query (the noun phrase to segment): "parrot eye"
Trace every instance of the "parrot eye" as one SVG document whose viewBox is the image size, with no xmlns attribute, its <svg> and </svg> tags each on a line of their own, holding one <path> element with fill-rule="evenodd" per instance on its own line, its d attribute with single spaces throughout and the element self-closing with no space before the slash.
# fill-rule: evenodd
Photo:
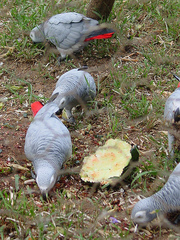
<svg viewBox="0 0 180 240">
<path fill-rule="evenodd" d="M 30 36 L 33 41 L 35 38 L 35 36 L 33 32 L 32 33 L 31 31 Z"/>
<path fill-rule="evenodd" d="M 138 219 L 142 219 L 144 217 L 142 215 L 138 215 L 137 217 Z"/>
<path fill-rule="evenodd" d="M 62 100 L 61 98 L 60 106 L 63 106 L 65 103 L 65 98 L 63 98 Z"/>
</svg>

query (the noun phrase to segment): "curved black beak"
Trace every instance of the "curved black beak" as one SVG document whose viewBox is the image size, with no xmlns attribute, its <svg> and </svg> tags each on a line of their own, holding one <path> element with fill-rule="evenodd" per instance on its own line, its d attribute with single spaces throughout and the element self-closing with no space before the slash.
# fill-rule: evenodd
<svg viewBox="0 0 180 240">
<path fill-rule="evenodd" d="M 175 123 L 180 121 L 180 111 L 179 106 L 174 113 L 174 121 Z"/>
<path fill-rule="evenodd" d="M 48 193 L 42 192 L 42 197 L 44 201 L 47 201 L 48 195 Z"/>
<path fill-rule="evenodd" d="M 56 115 L 58 115 L 62 114 L 63 109 L 59 109 L 56 113 Z"/>
</svg>

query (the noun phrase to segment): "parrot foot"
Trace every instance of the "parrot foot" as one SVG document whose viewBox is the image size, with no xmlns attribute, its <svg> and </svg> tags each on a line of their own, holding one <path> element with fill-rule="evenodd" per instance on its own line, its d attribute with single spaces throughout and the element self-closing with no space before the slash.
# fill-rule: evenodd
<svg viewBox="0 0 180 240">
<path fill-rule="evenodd" d="M 76 122 L 73 116 L 69 118 L 68 121 L 69 123 L 73 124 L 77 123 Z"/>
<path fill-rule="evenodd" d="M 76 124 L 76 122 L 73 116 L 71 116 L 71 117 L 67 119 L 63 117 L 62 118 L 63 120 L 71 124 Z"/>
<path fill-rule="evenodd" d="M 68 60 L 68 56 L 64 54 L 61 54 L 57 59 L 57 65 L 60 66 L 61 65 L 61 61 L 67 60 L 66 61 Z"/>
<path fill-rule="evenodd" d="M 36 180 L 36 175 L 31 168 L 31 174 L 32 178 Z"/>
</svg>

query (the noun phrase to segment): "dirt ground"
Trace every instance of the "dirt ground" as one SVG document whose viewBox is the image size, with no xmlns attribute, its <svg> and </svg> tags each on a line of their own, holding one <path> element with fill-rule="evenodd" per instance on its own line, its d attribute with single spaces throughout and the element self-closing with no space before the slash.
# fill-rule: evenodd
<svg viewBox="0 0 180 240">
<path fill-rule="evenodd" d="M 8 72 L 2 70 L 0 91 L 3 107 L 0 114 L 1 121 L 0 152 L 0 165 L 4 170 L 2 173 L 4 181 L 1 182 L 1 190 L 6 186 L 14 184 L 14 173 L 20 170 L 8 167 L 15 163 L 25 167 L 30 167 L 30 163 L 26 158 L 24 152 L 24 144 L 26 132 L 29 125 L 33 118 L 33 116 L 27 99 L 21 103 L 21 100 L 14 95 L 11 90 L 14 86 L 18 88 L 17 92 L 20 95 L 26 95 L 27 89 L 26 83 L 18 82 L 17 79 L 23 79 L 32 85 L 34 94 L 48 98 L 50 97 L 57 81 L 59 76 L 72 68 L 70 65 L 79 67 L 84 65 L 84 58 L 80 53 L 77 60 L 76 57 L 68 64 L 63 62 L 58 66 L 57 62 L 51 63 L 50 65 L 46 63 L 46 59 L 43 58 L 44 63 L 40 67 L 37 62 L 19 62 L 9 58 L 3 59 L 2 69 L 8 69 Z M 74 158 L 74 162 L 78 161 L 79 165 L 84 156 L 89 154 L 89 152 L 93 152 L 95 148 L 99 145 L 99 141 L 104 142 L 108 133 L 109 125 L 105 109 L 102 105 L 103 98 L 103 94 L 99 94 L 97 100 L 98 110 L 91 111 L 87 110 L 82 116 L 80 107 L 76 112 L 75 116 L 77 124 L 73 126 L 65 122 L 69 129 L 76 149 L 76 153 Z M 96 59 L 95 63 L 93 56 L 88 63 L 91 67 L 89 70 L 94 77 L 96 82 L 99 75 L 102 75 L 102 81 L 107 81 L 108 75 L 109 75 L 108 68 L 110 57 L 100 59 Z M 89 123 L 91 125 L 91 129 L 87 133 L 86 129 Z M 47 71 L 47 76 L 43 76 L 43 71 Z M 104 119 L 107 119 L 106 125 Z M 86 141 L 83 140 L 85 135 Z M 102 68 L 101 72 L 98 70 Z"/>
<path fill-rule="evenodd" d="M 156 150 L 152 143 L 145 137 L 147 132 L 149 131 L 156 136 L 159 123 L 153 121 L 153 127 L 149 129 L 145 129 L 145 124 L 142 120 L 137 123 L 128 122 L 127 113 L 122 111 L 119 107 L 121 101 L 118 94 L 109 89 L 110 73 L 112 61 L 110 57 L 111 53 L 105 57 L 99 59 L 95 52 L 90 58 L 85 51 L 74 56 L 67 62 L 61 62 L 59 67 L 56 61 L 51 61 L 50 65 L 45 57 L 29 62 L 23 62 L 7 57 L 2 60 L 3 64 L 1 68 L 9 70 L 1 72 L 1 79 L 0 94 L 3 101 L 3 106 L 0 113 L 1 124 L 0 145 L 0 164 L 1 172 L 0 191 L 5 189 L 8 191 L 11 187 L 15 188 L 15 174 L 19 174 L 19 181 L 20 187 L 26 191 L 27 186 L 24 181 L 32 178 L 30 172 L 31 164 L 26 158 L 24 152 L 24 144 L 26 132 L 30 123 L 33 118 L 27 95 L 28 87 L 27 83 L 31 84 L 33 88 L 33 94 L 41 96 L 50 97 L 59 76 L 74 67 L 78 67 L 86 64 L 90 67 L 88 70 L 93 76 L 98 86 L 98 81 L 102 84 L 96 98 L 96 104 L 94 104 L 82 115 L 80 107 L 74 113 L 77 124 L 73 125 L 64 122 L 70 131 L 74 150 L 73 159 L 69 161 L 65 164 L 65 168 L 81 166 L 84 157 L 92 153 L 111 136 L 122 138 L 126 137 L 129 143 L 138 145 L 140 151 L 150 151 L 149 154 Z M 86 197 L 92 195 L 96 198 L 102 197 L 104 207 L 110 206 L 116 208 L 122 229 L 127 230 L 131 224 L 130 215 L 134 203 L 138 201 L 138 198 L 134 197 L 128 184 L 121 186 L 115 191 L 111 189 L 106 193 L 106 197 L 103 197 L 103 191 L 95 191 L 87 184 L 82 181 L 78 175 L 69 175 L 61 178 L 60 182 L 56 184 L 50 194 L 52 198 L 51 201 L 55 201 L 56 195 L 54 194 L 57 190 L 60 191 L 64 188 L 70 191 L 75 192 L 78 197 L 86 201 Z M 112 133 L 112 124 L 109 115 L 109 110 L 104 102 L 104 93 L 109 98 L 113 93 L 113 102 L 118 109 L 117 114 L 122 118 L 127 120 L 127 128 L 117 129 Z M 155 227 L 152 231 L 144 230 L 139 234 L 131 235 L 131 239 L 151 239 L 158 238 L 159 234 L 159 230 Z M 35 182 L 31 182 L 30 186 L 34 195 L 35 201 L 39 201 L 40 192 Z M 118 53 L 123 57 L 134 52 L 133 48 L 130 52 L 128 46 Z M 16 98 L 12 91 L 12 86 L 17 86 L 15 89 L 19 96 L 25 96 L 25 99 Z M 162 232 L 163 239 L 170 239 L 166 236 L 172 231 L 164 229 Z M 143 183 L 140 183 L 139 188 L 134 190 L 139 196 L 141 193 L 141 187 Z M 91 211 L 87 203 L 85 211 Z M 134 229 L 133 224 L 130 231 L 133 234 Z M 22 79 L 27 82 L 19 82 L 18 79 Z M 147 189 L 150 188 L 151 181 L 147 185 Z M 132 58 L 136 58 L 136 53 Z"/>
</svg>

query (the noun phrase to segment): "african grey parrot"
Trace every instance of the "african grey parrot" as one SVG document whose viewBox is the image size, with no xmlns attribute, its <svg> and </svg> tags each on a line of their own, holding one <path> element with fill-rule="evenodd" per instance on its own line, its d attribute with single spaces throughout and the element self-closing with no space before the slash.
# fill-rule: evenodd
<svg viewBox="0 0 180 240">
<path fill-rule="evenodd" d="M 56 84 L 56 87 L 52 94 L 59 93 L 57 97 L 54 101 L 58 106 L 61 112 L 61 110 L 65 109 L 66 111 L 68 119 L 70 122 L 74 122 L 74 119 L 71 112 L 72 108 L 78 105 L 81 105 L 82 107 L 86 105 L 88 101 L 93 101 L 96 95 L 96 86 L 93 78 L 88 72 L 84 71 L 85 67 L 83 67 L 79 69 L 73 69 L 67 72 L 61 76 Z"/>
<path fill-rule="evenodd" d="M 36 181 L 44 199 L 46 199 L 48 192 L 52 189 L 59 177 L 59 173 L 62 166 L 65 161 L 71 156 L 72 152 L 72 146 L 70 134 L 68 130 L 64 124 L 53 114 L 58 110 L 58 106 L 52 100 L 57 94 L 51 98 L 51 100 L 38 111 L 28 129 L 25 140 L 25 146 L 24 148 L 26 156 L 33 164 L 35 172 L 36 177 Z"/>
<path fill-rule="evenodd" d="M 114 30 L 108 28 L 103 24 L 99 25 L 98 21 L 87 17 L 81 14 L 74 12 L 64 13 L 58 14 L 53 16 L 43 23 L 36 27 L 31 30 L 30 35 L 31 39 L 36 43 L 39 42 L 43 42 L 46 40 L 48 40 L 56 46 L 61 55 L 60 60 L 62 60 L 68 55 L 83 48 L 85 45 L 85 43 L 91 40 L 98 39 L 110 38 L 114 34 Z"/>
<path fill-rule="evenodd" d="M 167 100 L 165 104 L 164 114 L 164 118 L 166 122 L 169 126 L 168 135 L 168 144 L 169 152 L 172 158 L 174 154 L 173 146 L 175 138 L 175 137 L 171 129 L 172 128 L 172 124 L 177 123 L 180 121 L 180 83 L 179 83 L 177 88 L 170 96 Z M 174 75 L 174 77 L 180 81 L 180 79 L 178 76 Z"/>
<path fill-rule="evenodd" d="M 134 223 L 141 225 L 145 225 L 152 220 L 157 217 L 157 214 L 164 214 L 176 212 L 178 210 L 180 210 L 180 163 L 179 163 L 169 177 L 169 179 L 161 190 L 149 197 L 139 201 L 135 205 L 132 211 L 131 216 L 132 219 Z M 157 212 L 155 211 L 158 210 Z"/>
</svg>

